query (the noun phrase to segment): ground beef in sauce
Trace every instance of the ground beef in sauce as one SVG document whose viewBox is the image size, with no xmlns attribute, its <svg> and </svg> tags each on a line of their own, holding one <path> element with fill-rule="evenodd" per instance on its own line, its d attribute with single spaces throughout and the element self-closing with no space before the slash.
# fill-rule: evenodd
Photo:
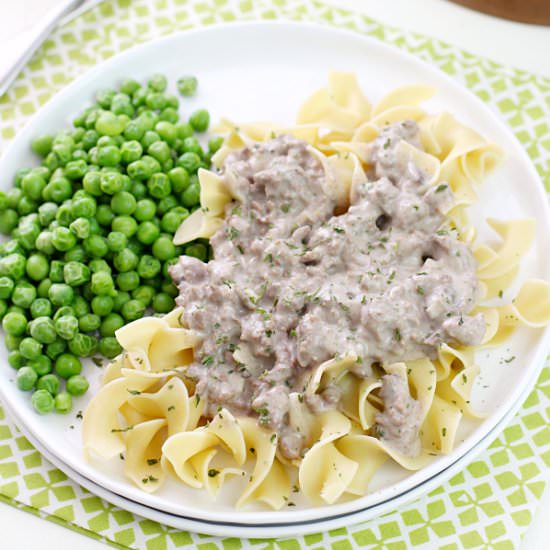
<svg viewBox="0 0 550 550">
<path fill-rule="evenodd" d="M 293 430 L 288 421 L 289 394 L 302 391 L 318 364 L 350 351 L 359 357 L 353 371 L 359 378 L 371 374 L 373 364 L 435 356 L 438 344 L 446 341 L 477 345 L 484 334 L 484 319 L 467 315 L 476 302 L 477 285 L 475 262 L 469 248 L 443 227 L 445 210 L 452 202 L 452 193 L 446 184 L 431 186 L 420 169 L 399 154 L 398 142 L 403 139 L 420 148 L 417 123 L 409 121 L 386 127 L 371 145 L 368 179 L 354 187 L 348 211 L 334 216 L 335 204 L 322 167 L 305 142 L 285 136 L 252 145 L 227 156 L 221 174 L 236 200 L 226 207 L 224 223 L 211 240 L 215 258 L 207 264 L 183 255 L 170 272 L 180 291 L 177 302 L 184 307 L 185 322 L 204 339 L 187 374 L 197 380 L 196 392 L 207 401 L 207 415 L 224 406 L 237 415 L 257 416 L 260 424 L 279 431 L 279 452 L 290 458 L 299 456 L 305 445 L 302 435 Z M 399 428 L 398 405 L 392 401 L 377 420 L 397 447 L 404 449 L 394 433 Z M 329 387 L 307 402 L 313 412 L 338 407 L 340 395 L 337 387 Z M 399 396 L 416 411 L 416 402 L 391 377 L 385 379 L 381 397 Z M 413 437 L 414 418 L 409 418 L 407 453 L 417 452 L 418 433 Z"/>
</svg>

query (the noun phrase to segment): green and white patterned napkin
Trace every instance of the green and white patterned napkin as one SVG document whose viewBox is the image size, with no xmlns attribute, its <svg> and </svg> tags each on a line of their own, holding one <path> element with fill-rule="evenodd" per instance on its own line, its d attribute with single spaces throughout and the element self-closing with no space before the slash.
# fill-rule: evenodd
<svg viewBox="0 0 550 550">
<path fill-rule="evenodd" d="M 550 474 L 550 365 L 547 365 L 533 391 L 513 421 L 481 456 L 448 482 L 415 502 L 366 523 L 314 535 L 276 540 L 254 540 L 224 539 L 178 531 L 119 509 L 84 490 L 42 458 L 0 409 L 0 498 L 5 502 L 121 548 L 164 550 L 195 547 L 201 550 L 231 550 L 243 548 L 298 550 L 304 549 L 407 548 L 490 548 L 499 549 L 518 548 L 522 536 L 530 524 Z M 56 92 L 92 66 L 136 44 L 183 29 L 216 23 L 255 19 L 286 19 L 317 22 L 353 30 L 395 45 L 435 65 L 469 88 L 507 121 L 531 157 L 546 188 L 550 192 L 550 80 L 479 58 L 438 40 L 386 27 L 364 16 L 309 0 L 109 0 L 56 31 L 37 53 L 7 94 L 0 98 L 0 152 L 4 149 L 32 114 Z"/>
</svg>

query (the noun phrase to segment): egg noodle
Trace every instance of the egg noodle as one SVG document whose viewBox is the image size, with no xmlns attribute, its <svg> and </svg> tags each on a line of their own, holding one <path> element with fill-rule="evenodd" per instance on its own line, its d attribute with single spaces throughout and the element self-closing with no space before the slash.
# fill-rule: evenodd
<svg viewBox="0 0 550 550">
<path fill-rule="evenodd" d="M 501 242 L 496 248 L 478 242 L 466 209 L 476 201 L 475 187 L 502 156 L 499 149 L 446 113 L 431 116 L 419 106 L 435 93 L 428 86 L 408 86 L 392 91 L 373 107 L 363 95 L 353 73 L 331 72 L 327 87 L 316 92 L 300 107 L 295 127 L 281 127 L 266 123 L 236 125 L 224 119 L 217 130 L 225 137 L 223 145 L 211 161 L 219 169 L 227 155 L 256 141 L 264 141 L 285 133 L 310 143 L 312 153 L 322 162 L 328 182 L 333 186 L 338 205 L 348 205 L 353 182 L 365 180 L 368 146 L 384 126 L 409 119 L 418 123 L 423 151 L 402 140 L 402 153 L 423 170 L 432 185 L 447 181 L 456 199 L 445 217 L 476 256 L 482 298 L 471 314 L 482 313 L 487 329 L 480 347 L 440 345 L 437 360 L 426 359 L 382 365 L 381 372 L 402 377 L 420 406 L 422 453 L 415 457 L 402 454 L 382 439 L 372 436 L 376 416 L 385 406 L 378 392 L 383 380 L 375 374 L 361 380 L 349 371 L 358 358 L 342 349 L 342 355 L 317 366 L 304 393 L 314 394 L 330 384 L 339 384 L 343 396 L 337 408 L 314 415 L 298 393 L 290 393 L 290 424 L 306 437 L 306 451 L 302 459 L 288 460 L 277 451 L 277 433 L 260 426 L 254 417 L 235 417 L 223 407 L 213 418 L 204 418 L 205 403 L 194 392 L 194 382 L 184 375 L 201 338 L 183 325 L 181 307 L 161 318 L 149 317 L 132 322 L 117 331 L 116 337 L 125 351 L 110 364 L 104 375 L 102 388 L 93 398 L 83 417 L 83 442 L 87 455 L 109 459 L 124 458 L 124 473 L 145 492 L 158 491 L 169 474 L 192 488 L 205 489 L 214 497 L 229 477 L 242 477 L 242 491 L 236 503 L 237 508 L 257 500 L 276 510 L 287 504 L 293 491 L 299 490 L 314 504 L 331 504 L 344 496 L 364 496 L 374 474 L 388 458 L 408 470 L 419 470 L 437 454 L 451 453 L 462 416 L 479 417 L 471 407 L 470 394 L 480 370 L 473 355 L 477 348 L 502 345 L 518 326 L 541 327 L 550 322 L 550 283 L 540 280 L 526 280 L 510 304 L 491 306 L 486 303 L 502 294 L 518 275 L 520 261 L 535 239 L 534 219 L 486 220 Z M 174 239 L 177 245 L 213 235 L 222 224 L 226 205 L 239 197 L 232 197 L 219 174 L 200 169 L 201 207 L 183 222 Z"/>
</svg>

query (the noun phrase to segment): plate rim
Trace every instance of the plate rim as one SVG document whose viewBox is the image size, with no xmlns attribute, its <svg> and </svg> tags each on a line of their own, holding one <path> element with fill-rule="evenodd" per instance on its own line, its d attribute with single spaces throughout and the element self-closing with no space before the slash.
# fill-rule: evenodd
<svg viewBox="0 0 550 550">
<path fill-rule="evenodd" d="M 353 30 L 337 28 L 324 24 L 283 20 L 273 21 L 256 21 L 252 20 L 211 25 L 184 30 L 136 45 L 90 68 L 57 93 L 36 112 L 8 146 L 0 159 L 0 174 L 6 161 L 20 142 L 29 143 L 33 128 L 47 112 L 63 102 L 64 98 L 73 94 L 75 89 L 84 86 L 96 77 L 106 73 L 112 73 L 112 67 L 120 63 L 124 58 L 134 56 L 140 52 L 163 42 L 169 43 L 194 34 L 215 33 L 219 31 L 238 32 L 239 28 L 284 28 L 307 29 L 355 40 L 364 48 L 383 50 L 393 57 L 403 58 L 439 79 L 443 80 L 453 91 L 474 102 L 514 144 L 513 153 L 521 159 L 523 168 L 530 174 L 530 179 L 537 183 L 530 192 L 537 193 L 545 216 L 541 223 L 550 224 L 550 212 L 543 185 L 530 159 L 511 130 L 500 116 L 467 88 L 435 66 L 399 48 Z M 296 525 L 301 521 L 308 521 L 315 517 L 329 518 L 332 510 L 339 510 L 346 507 L 357 509 L 357 503 L 382 491 L 388 495 L 381 503 L 390 502 L 412 489 L 406 482 L 412 478 L 412 474 L 394 485 L 368 494 L 352 501 L 317 507 L 309 507 L 291 512 L 285 511 L 252 511 L 248 512 L 234 511 L 231 515 L 246 516 L 251 523 L 238 523 L 238 525 L 249 525 L 260 523 L 273 525 L 279 521 L 274 515 L 304 516 L 304 518 L 291 523 Z M 478 428 L 477 440 L 481 440 L 499 424 L 506 415 L 510 403 L 514 404 L 524 388 L 531 389 L 533 383 L 524 381 L 522 385 L 518 385 L 506 401 L 507 407 L 499 406 L 494 413 L 494 419 L 490 425 L 483 421 Z M 538 363 L 543 364 L 548 351 L 550 340 L 550 327 L 545 327 L 537 340 L 537 351 L 529 367 L 532 372 L 541 372 Z M 412 487 L 421 487 L 430 479 L 437 477 L 450 466 L 442 460 L 435 469 L 435 473 L 420 480 Z M 459 443 L 449 456 L 461 457 L 468 453 L 468 449 L 457 451 L 464 445 Z M 10 402 L 9 394 L 0 382 L 0 394 L 6 402 Z M 195 517 L 200 520 L 208 516 L 207 512 L 199 510 Z M 138 501 L 146 505 L 148 494 L 143 493 L 143 498 Z M 172 513 L 169 505 L 162 513 Z M 472 442 L 469 449 L 476 448 L 476 443 Z M 47 444 L 43 442 L 45 447 L 55 454 Z M 75 471 L 82 473 L 75 464 Z M 369 507 L 378 506 L 375 501 Z M 424 471 L 436 463 L 431 463 Z M 107 487 L 112 486 L 108 479 Z M 219 514 L 228 514 L 224 512 L 215 512 Z M 103 479 L 107 476 L 99 474 Z M 341 513 L 355 513 L 351 511 Z"/>
</svg>

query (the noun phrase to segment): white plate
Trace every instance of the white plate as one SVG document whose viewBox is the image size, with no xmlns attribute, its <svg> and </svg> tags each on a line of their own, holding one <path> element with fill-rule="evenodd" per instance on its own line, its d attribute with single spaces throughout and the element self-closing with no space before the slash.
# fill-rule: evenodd
<svg viewBox="0 0 550 550">
<path fill-rule="evenodd" d="M 209 535 L 245 538 L 269 538 L 305 535 L 338 528 L 367 521 L 397 508 L 440 486 L 444 482 L 461 471 L 489 446 L 505 427 L 522 405 L 530 392 L 530 386 L 538 379 L 539 370 L 533 372 L 533 378 L 515 403 L 492 430 L 471 449 L 450 466 L 416 487 L 388 501 L 333 518 L 312 520 L 301 523 L 282 523 L 275 525 L 245 525 L 193 519 L 164 512 L 139 503 L 112 492 L 95 483 L 69 467 L 64 461 L 45 448 L 29 430 L 15 412 L 4 402 L 4 408 L 10 417 L 29 440 L 51 463 L 80 485 L 105 500 L 121 508 L 151 520 L 183 530 L 192 531 Z"/>
<path fill-rule="evenodd" d="M 440 94 L 427 105 L 430 111 L 448 110 L 506 150 L 505 160 L 480 188 L 479 227 L 484 232 L 483 218 L 489 216 L 506 218 L 533 216 L 538 220 L 536 244 L 523 263 L 519 281 L 532 276 L 550 278 L 550 267 L 547 254 L 550 218 L 545 194 L 530 161 L 507 127 L 478 99 L 439 71 L 393 48 L 356 34 L 320 26 L 291 23 L 249 23 L 214 27 L 181 33 L 134 48 L 100 65 L 69 86 L 44 107 L 18 136 L 0 161 L 0 181 L 7 185 L 17 168 L 37 162 L 28 146 L 33 136 L 67 125 L 99 88 L 115 86 L 124 76 L 145 79 L 154 72 L 165 72 L 173 84 L 181 74 L 196 74 L 201 82 L 197 99 L 183 101 L 183 111 L 188 113 L 198 106 L 207 106 L 215 119 L 223 115 L 238 121 L 260 119 L 291 123 L 300 104 L 312 91 L 325 84 L 329 69 L 351 70 L 357 74 L 369 98 L 376 100 L 396 86 L 419 82 L 435 85 Z M 483 370 L 473 396 L 473 402 L 489 416 L 481 424 L 463 421 L 455 450 L 450 455 L 438 458 L 423 470 L 409 475 L 391 463 L 383 467 L 373 481 L 371 493 L 360 499 L 315 508 L 296 498 L 296 507 L 275 512 L 253 507 L 238 511 L 233 508 L 236 486 L 230 483 L 215 503 L 202 491 L 189 489 L 175 482 L 168 483 L 153 495 L 146 495 L 123 478 L 120 461 L 86 463 L 82 458 L 78 420 L 57 416 L 39 417 L 31 410 L 28 396 L 13 388 L 14 371 L 4 361 L 0 368 L 0 393 L 42 447 L 81 475 L 113 493 L 164 512 L 198 520 L 245 525 L 272 525 L 320 520 L 351 513 L 375 506 L 378 514 L 386 511 L 412 490 L 433 480 L 472 449 L 495 428 L 532 382 L 546 355 L 550 334 L 548 330 L 519 330 L 503 349 L 481 353 L 477 359 Z M 82 409 L 98 385 L 99 371 L 91 367 L 92 391 L 76 405 Z M 518 358 L 508 364 L 501 360 L 512 356 Z"/>
</svg>

